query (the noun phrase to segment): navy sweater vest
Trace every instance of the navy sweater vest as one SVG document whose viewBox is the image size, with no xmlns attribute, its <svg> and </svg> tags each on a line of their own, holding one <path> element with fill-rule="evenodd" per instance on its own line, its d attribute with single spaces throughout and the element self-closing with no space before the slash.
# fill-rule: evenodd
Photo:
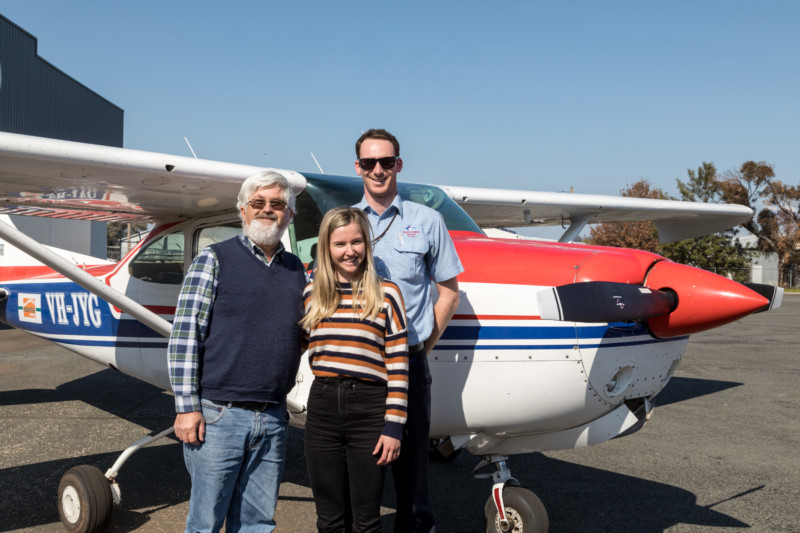
<svg viewBox="0 0 800 533">
<path fill-rule="evenodd" d="M 269 267 L 247 249 L 238 236 L 212 246 L 218 261 L 218 286 L 211 313 L 200 370 L 201 397 L 208 399 L 223 401 L 283 402 L 294 383 L 301 355 L 302 329 L 298 323 L 303 315 L 302 294 L 306 283 L 304 266 L 296 256 L 288 252 L 277 254 Z"/>
</svg>

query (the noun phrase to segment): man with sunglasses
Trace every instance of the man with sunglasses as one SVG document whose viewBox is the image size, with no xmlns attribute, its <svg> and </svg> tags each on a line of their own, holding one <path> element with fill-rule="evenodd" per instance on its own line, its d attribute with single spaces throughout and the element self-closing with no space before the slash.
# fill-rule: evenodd
<svg viewBox="0 0 800 533">
<path fill-rule="evenodd" d="M 186 532 L 218 532 L 226 521 L 226 531 L 274 531 L 274 513 L 283 472 L 288 415 L 285 398 L 293 386 L 301 355 L 303 303 L 302 294 L 307 281 L 303 262 L 283 248 L 280 240 L 294 213 L 295 198 L 287 178 L 275 172 L 264 172 L 247 178 L 241 188 L 237 204 L 243 224 L 242 234 L 204 249 L 192 262 L 181 289 L 168 346 L 168 367 L 176 405 L 175 436 L 183 442 L 184 459 L 192 481 Z"/>
<path fill-rule="evenodd" d="M 428 491 L 428 456 L 431 398 L 430 391 L 431 381 L 427 357 L 449 322 L 459 303 L 457 275 L 464 271 L 441 215 L 432 209 L 401 198 L 398 194 L 397 175 L 403 168 L 398 139 L 384 129 L 369 129 L 356 142 L 355 170 L 364 181 L 364 197 L 357 207 L 365 211 L 372 227 L 374 257 L 379 274 L 400 286 L 406 308 L 408 327 L 409 361 L 408 418 L 404 430 L 399 459 L 392 464 L 397 500 L 395 520 L 395 533 L 420 532 L 430 533 L 436 531 Z M 433 284 L 438 295 L 434 303 Z"/>
</svg>

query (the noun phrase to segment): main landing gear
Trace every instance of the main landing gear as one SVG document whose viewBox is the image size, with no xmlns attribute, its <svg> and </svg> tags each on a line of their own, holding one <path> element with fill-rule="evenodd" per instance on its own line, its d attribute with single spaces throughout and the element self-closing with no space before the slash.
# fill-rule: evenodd
<svg viewBox="0 0 800 533">
<path fill-rule="evenodd" d="M 484 509 L 484 524 L 486 533 L 505 533 L 509 532 L 520 533 L 547 533 L 549 526 L 549 520 L 544 506 L 540 499 L 532 492 L 521 487 L 518 481 L 511 475 L 507 463 L 508 457 L 501 455 L 485 455 L 473 471 L 474 478 L 491 478 L 494 482 L 491 495 L 486 502 Z M 497 471 L 490 473 L 479 473 L 480 469 L 493 464 Z"/>
<path fill-rule="evenodd" d="M 58 504 L 60 519 L 69 533 L 102 533 L 108 524 L 114 504 L 121 503 L 121 494 L 116 478 L 122 466 L 130 456 L 141 448 L 172 433 L 174 427 L 171 425 L 152 432 L 127 448 L 105 474 L 95 466 L 81 465 L 68 470 L 62 477 L 58 490 Z"/>
</svg>

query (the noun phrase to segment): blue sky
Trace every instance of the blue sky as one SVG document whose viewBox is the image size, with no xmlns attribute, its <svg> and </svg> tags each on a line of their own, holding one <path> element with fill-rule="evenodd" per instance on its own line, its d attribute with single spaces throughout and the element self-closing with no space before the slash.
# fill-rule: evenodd
<svg viewBox="0 0 800 533">
<path fill-rule="evenodd" d="M 125 147 L 190 156 L 184 135 L 202 158 L 315 172 L 313 151 L 326 173 L 353 175 L 354 141 L 365 128 L 386 127 L 400 138 L 405 165 L 400 178 L 416 182 L 552 191 L 614 194 L 642 177 L 671 194 L 677 194 L 675 181 L 708 160 L 721 171 L 738 167 L 747 160 L 767 160 L 786 183 L 800 184 L 800 1 L 685 1 L 437 2 L 107 1 L 3 0 L 1 13 L 38 38 L 38 55 L 125 110 Z"/>
</svg>

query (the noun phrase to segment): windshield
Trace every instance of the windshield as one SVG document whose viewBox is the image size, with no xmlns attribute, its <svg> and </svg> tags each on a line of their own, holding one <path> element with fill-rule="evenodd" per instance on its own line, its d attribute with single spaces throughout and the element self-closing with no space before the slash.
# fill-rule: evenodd
<svg viewBox="0 0 800 533">
<path fill-rule="evenodd" d="M 307 180 L 307 188 L 298 196 L 294 222 L 290 231 L 293 250 L 306 264 L 314 258 L 315 246 L 323 214 L 334 207 L 353 205 L 361 201 L 363 194 L 363 180 L 359 177 L 345 177 L 303 173 Z M 468 231 L 482 234 L 483 233 L 474 221 L 451 199 L 441 189 L 433 186 L 398 182 L 398 193 L 402 198 L 433 208 L 442 215 L 449 231 Z"/>
</svg>

